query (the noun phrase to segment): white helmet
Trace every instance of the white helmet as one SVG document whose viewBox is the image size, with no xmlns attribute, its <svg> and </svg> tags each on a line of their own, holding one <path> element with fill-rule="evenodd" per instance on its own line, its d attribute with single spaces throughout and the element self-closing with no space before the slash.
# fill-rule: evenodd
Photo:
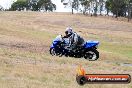
<svg viewBox="0 0 132 88">
<path fill-rule="evenodd" d="M 65 31 L 66 36 L 67 35 L 71 35 L 73 32 L 71 27 L 67 27 Z"/>
</svg>

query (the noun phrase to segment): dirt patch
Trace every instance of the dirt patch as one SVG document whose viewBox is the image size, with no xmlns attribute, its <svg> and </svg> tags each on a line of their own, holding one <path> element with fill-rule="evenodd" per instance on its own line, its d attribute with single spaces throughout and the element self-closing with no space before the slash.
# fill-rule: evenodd
<svg viewBox="0 0 132 88">
<path fill-rule="evenodd" d="M 14 43 L 16 44 L 12 43 L 0 43 L 0 47 L 3 48 L 14 49 L 18 50 L 22 50 L 31 52 L 42 53 L 47 53 L 49 49 L 49 46 L 43 45 L 36 45 L 25 43 L 21 43 L 23 42 L 19 43 Z"/>
</svg>

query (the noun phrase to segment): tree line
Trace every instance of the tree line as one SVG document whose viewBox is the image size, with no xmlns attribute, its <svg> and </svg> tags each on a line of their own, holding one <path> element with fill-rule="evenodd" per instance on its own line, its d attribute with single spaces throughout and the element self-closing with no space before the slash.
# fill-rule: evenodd
<svg viewBox="0 0 132 88">
<path fill-rule="evenodd" d="M 108 13 L 105 15 L 109 15 L 110 12 L 117 17 L 120 16 L 126 16 L 132 12 L 132 0 L 61 0 L 61 2 L 63 2 L 65 6 L 67 6 L 71 7 L 72 11 L 73 14 L 73 9 L 78 11 L 80 8 L 80 7 L 84 9 L 80 11 L 82 11 L 84 15 L 87 14 L 91 14 L 95 16 L 97 16 L 97 13 L 98 11 L 101 16 L 102 14 L 102 10 L 103 12 L 104 8 L 106 9 L 106 13 Z"/>
<path fill-rule="evenodd" d="M 116 18 L 121 16 L 122 17 L 128 17 L 130 20 L 132 17 L 132 0 L 61 0 L 61 1 L 65 7 L 71 8 L 72 15 L 76 9 L 77 12 L 81 12 L 85 15 L 90 14 L 92 16 L 102 15 L 105 13 L 102 13 L 105 9 L 106 13 L 105 15 L 109 15 L 109 13 L 112 13 Z M 10 10 L 19 10 L 17 11 L 24 10 L 26 8 L 28 10 L 37 11 L 41 10 L 48 11 L 52 11 L 56 10 L 56 5 L 50 0 L 18 0 L 12 4 Z"/>
<path fill-rule="evenodd" d="M 53 4 L 51 0 L 18 0 L 12 4 L 10 10 L 15 11 L 16 10 L 20 11 L 26 9 L 27 10 L 38 11 L 43 10 L 47 12 L 48 11 L 52 11 L 56 10 L 56 5 L 54 3 Z"/>
</svg>

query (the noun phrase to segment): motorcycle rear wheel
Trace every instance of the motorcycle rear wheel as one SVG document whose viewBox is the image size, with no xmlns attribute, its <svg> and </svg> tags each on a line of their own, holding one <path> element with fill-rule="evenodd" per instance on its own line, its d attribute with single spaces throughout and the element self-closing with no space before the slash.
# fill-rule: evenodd
<svg viewBox="0 0 132 88">
<path fill-rule="evenodd" d="M 92 49 L 87 51 L 86 51 L 84 55 L 84 58 L 89 60 L 90 61 L 94 61 L 98 59 L 99 57 L 99 53 L 96 49 Z"/>
</svg>

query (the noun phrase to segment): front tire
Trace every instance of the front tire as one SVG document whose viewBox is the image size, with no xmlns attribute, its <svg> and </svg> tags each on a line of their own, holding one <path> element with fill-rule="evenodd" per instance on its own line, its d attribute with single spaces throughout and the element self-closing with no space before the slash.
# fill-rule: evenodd
<svg viewBox="0 0 132 88">
<path fill-rule="evenodd" d="M 87 51 L 86 51 L 84 55 L 84 58 L 89 60 L 90 61 L 94 61 L 98 59 L 99 57 L 99 53 L 96 49 L 92 49 Z"/>
<path fill-rule="evenodd" d="M 53 57 L 54 56 L 56 55 L 55 48 L 50 48 L 50 53 Z"/>
<path fill-rule="evenodd" d="M 58 52 L 60 51 L 56 52 L 55 48 L 50 48 L 50 53 L 52 56 L 56 56 L 54 55 L 61 57 L 63 56 L 62 52 Z"/>
</svg>

